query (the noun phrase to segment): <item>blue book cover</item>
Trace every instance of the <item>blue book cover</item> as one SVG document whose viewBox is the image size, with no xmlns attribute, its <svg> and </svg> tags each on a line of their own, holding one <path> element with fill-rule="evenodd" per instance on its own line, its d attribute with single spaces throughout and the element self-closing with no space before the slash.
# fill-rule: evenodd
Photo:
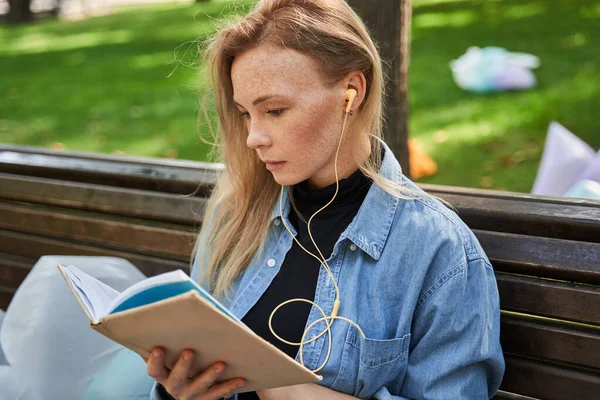
<svg viewBox="0 0 600 400">
<path fill-rule="evenodd" d="M 144 290 L 128 298 L 109 313 L 112 314 L 154 303 L 163 300 L 191 291 L 195 291 L 212 304 L 219 310 L 233 319 L 239 321 L 234 315 L 199 286 L 190 280 L 186 281 L 167 283 L 158 286 L 154 286 Z"/>
</svg>

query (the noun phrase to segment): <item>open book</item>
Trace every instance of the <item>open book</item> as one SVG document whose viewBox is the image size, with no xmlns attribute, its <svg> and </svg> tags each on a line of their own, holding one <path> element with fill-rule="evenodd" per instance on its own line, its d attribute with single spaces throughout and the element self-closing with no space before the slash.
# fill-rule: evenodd
<svg viewBox="0 0 600 400">
<path fill-rule="evenodd" d="M 172 369 L 183 349 L 192 349 L 198 354 L 188 377 L 192 378 L 217 361 L 223 361 L 228 367 L 219 380 L 223 381 L 237 377 L 246 378 L 247 384 L 238 391 L 252 391 L 319 381 L 321 378 L 254 333 L 229 311 L 181 270 L 169 272 L 142 280 L 120 293 L 91 276 L 72 266 L 58 265 L 59 269 L 89 320 L 92 328 L 105 336 L 147 358 L 154 347 L 165 348 L 165 365 Z"/>
</svg>

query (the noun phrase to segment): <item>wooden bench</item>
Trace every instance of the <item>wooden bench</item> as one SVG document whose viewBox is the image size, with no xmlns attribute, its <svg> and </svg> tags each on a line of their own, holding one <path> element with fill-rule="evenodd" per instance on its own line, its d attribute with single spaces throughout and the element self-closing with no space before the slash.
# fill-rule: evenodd
<svg viewBox="0 0 600 400">
<path fill-rule="evenodd" d="M 430 185 L 422 185 L 425 190 L 447 200 L 457 208 L 460 216 L 476 233 L 494 266 L 500 291 L 502 312 L 501 339 L 507 363 L 506 372 L 498 399 L 600 399 L 600 202 L 535 197 L 529 195 Z M 0 145 L 0 308 L 6 308 L 15 290 L 39 257 L 48 254 L 79 255 L 108 255 L 127 258 L 149 276 L 176 268 L 186 269 L 205 201 L 221 166 L 203 163 L 83 154 Z"/>
</svg>

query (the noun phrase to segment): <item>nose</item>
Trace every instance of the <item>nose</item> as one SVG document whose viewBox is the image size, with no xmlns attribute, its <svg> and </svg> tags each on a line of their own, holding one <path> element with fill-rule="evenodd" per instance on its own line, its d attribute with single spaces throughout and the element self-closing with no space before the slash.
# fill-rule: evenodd
<svg viewBox="0 0 600 400">
<path fill-rule="evenodd" d="M 262 147 L 269 147 L 271 144 L 271 140 L 269 136 L 261 126 L 253 122 L 248 125 L 248 135 L 246 143 L 248 147 L 255 150 Z"/>
</svg>

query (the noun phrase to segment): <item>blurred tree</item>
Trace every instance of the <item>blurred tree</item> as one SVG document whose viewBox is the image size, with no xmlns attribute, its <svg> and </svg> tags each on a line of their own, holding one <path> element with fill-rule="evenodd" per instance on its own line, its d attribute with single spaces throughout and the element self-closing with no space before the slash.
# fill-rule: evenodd
<svg viewBox="0 0 600 400">
<path fill-rule="evenodd" d="M 9 7 L 9 11 L 7 15 L 7 20 L 12 23 L 19 23 L 28 22 L 33 20 L 33 15 L 30 8 L 31 4 L 31 0 L 8 0 Z"/>
<path fill-rule="evenodd" d="M 412 12 L 412 0 L 346 0 L 364 20 L 379 47 L 380 53 L 384 62 L 384 71 L 389 80 L 386 89 L 386 125 L 384 129 L 384 135 L 394 153 L 399 160 L 405 174 L 409 176 L 408 149 L 408 119 L 409 115 L 408 96 L 408 76 L 410 32 Z"/>
</svg>

